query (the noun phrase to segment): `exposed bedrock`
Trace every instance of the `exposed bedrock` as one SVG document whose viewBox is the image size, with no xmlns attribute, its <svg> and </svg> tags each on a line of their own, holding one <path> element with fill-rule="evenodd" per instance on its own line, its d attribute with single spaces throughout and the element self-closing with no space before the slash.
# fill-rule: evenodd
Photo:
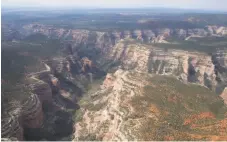
<svg viewBox="0 0 227 142">
<path fill-rule="evenodd" d="M 33 94 L 32 93 L 30 97 L 29 95 L 29 97 L 26 101 L 22 103 L 22 111 L 23 123 L 24 127 L 29 128 L 40 128 L 42 126 L 43 120 L 43 114 L 42 105 L 37 95 Z"/>
<path fill-rule="evenodd" d="M 220 96 L 222 97 L 226 105 L 227 103 L 227 87 L 225 87 L 225 88 Z"/>
<path fill-rule="evenodd" d="M 209 88 L 215 91 L 220 94 L 223 89 L 227 85 L 226 78 L 227 71 L 226 70 L 226 51 L 218 51 L 212 56 L 204 53 L 170 49 L 168 50 L 160 49 L 156 47 L 152 47 L 152 46 L 148 48 L 141 44 L 133 44 L 121 42 L 115 45 L 112 49 L 112 51 L 108 53 L 108 58 L 114 62 L 120 62 L 120 67 L 124 69 L 135 70 L 141 72 L 149 72 L 155 74 L 169 75 L 173 75 L 185 82 L 190 82 L 200 84 Z M 218 92 L 216 91 L 217 89 L 221 91 Z"/>
<path fill-rule="evenodd" d="M 216 91 L 226 101 L 227 71 L 227 50 L 219 50 L 211 56 L 204 53 L 170 49 L 166 50 L 151 46 L 138 43 L 136 44 L 123 40 L 127 38 L 132 42 L 131 38 L 150 43 L 153 42 L 159 43 L 164 42 L 167 37 L 176 36 L 184 39 L 190 36 L 194 36 L 227 35 L 227 31 L 226 27 L 222 27 L 208 26 L 203 29 L 169 29 L 143 30 L 137 29 L 129 31 L 97 32 L 91 32 L 87 30 L 73 30 L 59 29 L 42 25 L 34 24 L 23 27 L 27 35 L 34 33 L 41 33 L 50 37 L 61 39 L 72 40 L 72 46 L 67 48 L 68 55 L 64 57 L 56 57 L 47 62 L 51 69 L 31 76 L 29 85 L 33 93 L 26 99 L 18 105 L 17 109 L 10 109 L 8 117 L 3 118 L 2 123 L 3 132 L 2 137 L 10 138 L 14 137 L 19 140 L 23 140 L 23 127 L 30 128 L 40 128 L 52 136 L 57 136 L 60 132 L 54 130 L 55 126 L 59 128 L 64 126 L 55 124 L 59 122 L 70 128 L 66 133 L 70 133 L 72 120 L 70 120 L 71 116 L 65 116 L 65 112 L 48 112 L 47 119 L 43 125 L 43 112 L 42 107 L 44 102 L 52 103 L 62 110 L 68 107 L 66 100 L 75 104 L 81 94 L 85 91 L 88 84 L 92 82 L 95 77 L 99 77 L 104 74 L 99 67 L 95 65 L 98 59 L 102 59 L 103 64 L 116 63 L 116 65 L 124 70 L 132 70 L 142 74 L 147 73 L 166 75 L 172 75 L 185 82 L 190 82 L 202 85 Z M 108 96 L 110 101 L 106 106 L 111 105 L 113 106 L 107 115 L 105 109 L 94 113 L 96 118 L 93 120 L 100 124 L 100 114 L 105 114 L 103 119 L 107 121 L 113 118 L 113 125 L 103 137 L 107 140 L 113 135 L 112 130 L 116 130 L 115 139 L 118 140 L 117 136 L 126 139 L 124 131 L 119 131 L 115 124 L 122 123 L 117 120 L 122 120 L 120 115 L 114 111 L 120 109 L 114 104 L 127 105 L 127 99 L 120 99 L 121 90 L 125 91 L 133 90 L 132 93 L 127 91 L 128 96 L 134 96 L 133 89 L 145 84 L 141 79 L 131 75 L 128 71 L 123 71 L 119 69 L 115 74 L 108 74 L 102 86 L 105 89 L 112 88 L 116 91 Z M 92 54 L 91 58 L 84 56 L 95 50 L 99 51 L 103 54 Z M 92 130 L 98 127 L 92 126 L 87 125 L 87 130 Z M 85 121 L 90 123 L 91 120 L 87 120 L 88 111 L 84 117 Z M 134 78 L 141 81 L 141 84 L 131 79 Z M 83 47 L 77 54 L 78 47 Z M 118 99 L 124 102 L 119 104 Z M 84 51 L 83 49 L 90 49 L 89 51 Z M 105 131 L 104 127 L 100 132 Z M 122 111 L 123 116 L 126 112 Z M 129 110 L 132 107 L 128 106 Z M 139 94 L 141 92 L 134 92 Z M 65 118 L 68 120 L 66 123 Z"/>
<path fill-rule="evenodd" d="M 13 138 L 11 137 L 15 138 L 20 141 L 24 140 L 23 135 L 23 129 L 19 122 L 17 117 L 15 116 L 9 115 L 9 116 L 2 118 L 1 123 L 1 137 L 4 138 Z"/>
<path fill-rule="evenodd" d="M 111 46 L 111 44 L 115 44 L 122 39 L 132 38 L 137 39 L 141 41 L 147 42 L 151 42 L 151 38 L 154 42 L 164 42 L 163 40 L 167 38 L 168 37 L 177 37 L 185 39 L 189 39 L 191 37 L 196 37 L 217 36 L 226 36 L 227 34 L 227 27 L 219 26 L 214 26 L 210 25 L 203 28 L 185 29 L 172 29 L 168 28 L 156 29 L 147 29 L 143 30 L 139 29 L 120 31 L 103 32 L 83 30 L 77 29 L 73 30 L 75 29 L 68 30 L 60 28 L 56 28 L 39 24 L 30 24 L 28 25 L 23 26 L 23 28 L 19 31 L 27 31 L 25 32 L 21 32 L 27 35 L 29 35 L 33 33 L 41 33 L 49 37 L 55 38 L 66 39 L 71 39 L 77 45 L 82 43 L 84 44 L 88 43 L 91 44 L 91 43 L 95 45 L 95 46 L 103 49 L 107 48 Z M 108 41 L 106 45 L 104 41 Z"/>
<path fill-rule="evenodd" d="M 212 60 L 215 67 L 216 79 L 218 83 L 218 89 L 217 87 L 216 92 L 221 93 L 224 88 L 226 87 L 227 81 L 227 50 L 217 50 L 217 52 L 213 53 L 212 56 Z"/>
</svg>

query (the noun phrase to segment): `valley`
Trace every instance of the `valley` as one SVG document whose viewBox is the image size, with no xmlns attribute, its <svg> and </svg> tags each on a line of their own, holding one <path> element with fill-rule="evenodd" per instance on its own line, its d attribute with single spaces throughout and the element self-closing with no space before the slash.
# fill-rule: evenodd
<svg viewBox="0 0 227 142">
<path fill-rule="evenodd" d="M 51 23 L 47 13 L 47 18 L 27 19 L 17 25 L 13 24 L 8 18 L 3 17 L 2 34 L 2 138 L 13 140 L 33 140 L 96 141 L 155 140 L 163 141 L 180 140 L 227 140 L 227 41 L 227 27 L 220 19 L 219 24 L 210 21 L 211 25 L 196 21 L 184 15 L 177 20 L 178 14 L 168 22 L 160 15 L 160 20 L 153 21 L 148 20 L 159 16 L 145 16 L 120 15 L 110 14 L 119 24 L 124 17 L 132 25 L 118 24 L 110 24 L 113 19 L 107 17 L 105 22 L 99 19 L 101 15 L 95 14 L 92 18 L 89 14 L 78 20 L 72 15 L 65 16 L 66 20 L 69 16 L 77 22 L 72 28 L 72 23 L 65 23 L 69 27 L 60 27 Z M 98 21 L 97 23 L 79 26 L 84 19 Z M 203 21 L 201 17 L 197 18 Z"/>
</svg>

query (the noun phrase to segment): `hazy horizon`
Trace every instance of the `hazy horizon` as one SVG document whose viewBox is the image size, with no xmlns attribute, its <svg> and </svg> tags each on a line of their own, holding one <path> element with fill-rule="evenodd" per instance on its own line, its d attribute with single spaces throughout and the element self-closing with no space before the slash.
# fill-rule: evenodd
<svg viewBox="0 0 227 142">
<path fill-rule="evenodd" d="M 113 1 L 97 0 L 82 0 L 84 1 L 76 0 L 45 0 L 1 0 L 1 4 L 3 8 L 16 8 L 25 7 L 30 8 L 28 7 L 47 8 L 139 8 L 162 8 L 179 9 L 183 9 L 194 10 L 192 9 L 211 11 L 223 11 L 227 12 L 227 0 L 183 0 L 185 1 L 179 0 L 171 0 L 173 1 L 165 0 L 117 0 Z"/>
</svg>

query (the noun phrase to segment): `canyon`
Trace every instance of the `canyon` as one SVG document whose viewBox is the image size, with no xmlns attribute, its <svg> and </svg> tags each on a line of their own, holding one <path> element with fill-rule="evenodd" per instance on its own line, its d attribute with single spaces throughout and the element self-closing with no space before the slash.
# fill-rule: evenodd
<svg viewBox="0 0 227 142">
<path fill-rule="evenodd" d="M 8 90 L 12 98 L 5 97 L 10 101 L 3 106 L 4 117 L 2 120 L 2 137 L 11 139 L 24 140 L 56 140 L 61 137 L 71 137 L 65 139 L 82 140 L 196 140 L 227 140 L 226 112 L 227 108 L 226 88 L 227 84 L 227 49 L 216 49 L 212 54 L 196 51 L 188 51 L 180 49 L 164 49 L 149 43 L 169 43 L 168 39 L 174 37 L 186 40 L 204 37 L 223 37 L 227 35 L 227 28 L 222 26 L 207 26 L 202 29 L 166 29 L 111 31 L 106 32 L 75 29 L 60 29 L 45 25 L 39 24 L 29 24 L 17 29 L 18 36 L 13 36 L 9 33 L 10 40 L 19 40 L 25 37 L 37 34 L 41 34 L 48 37 L 61 40 L 65 45 L 60 51 L 65 53 L 61 56 L 56 56 L 47 60 L 41 59 L 40 63 L 44 66 L 43 70 L 27 74 L 22 83 L 18 86 L 16 90 Z M 76 116 L 76 121 L 74 125 L 73 116 L 72 109 Z M 102 81 L 97 84 L 97 80 Z M 215 133 L 211 131 L 215 129 Z"/>
<path fill-rule="evenodd" d="M 92 31 L 80 29 L 71 29 L 57 28 L 53 27 L 55 26 L 38 24 L 35 23 L 33 24 L 24 25 L 24 26 L 17 29 L 16 33 L 23 36 L 25 35 L 29 35 L 33 33 L 42 33 L 42 34 L 52 38 L 62 39 L 67 40 L 73 40 L 77 42 L 78 43 L 85 42 L 90 42 L 90 40 L 88 41 L 88 38 L 96 37 L 97 41 L 101 41 L 106 38 L 110 38 L 114 41 L 111 42 L 117 43 L 120 39 L 124 39 L 131 38 L 136 39 L 139 41 L 143 41 L 149 43 L 164 43 L 168 42 L 165 39 L 169 37 L 176 37 L 188 40 L 193 37 L 202 37 L 213 36 L 218 37 L 227 35 L 227 27 L 221 26 L 210 25 L 203 27 L 205 28 L 183 29 L 173 29 L 169 28 L 151 29 L 145 29 L 139 30 L 141 29 L 121 30 L 106 31 L 104 32 L 96 31 Z M 11 28 L 9 27 L 5 27 L 5 29 L 10 35 Z"/>
</svg>

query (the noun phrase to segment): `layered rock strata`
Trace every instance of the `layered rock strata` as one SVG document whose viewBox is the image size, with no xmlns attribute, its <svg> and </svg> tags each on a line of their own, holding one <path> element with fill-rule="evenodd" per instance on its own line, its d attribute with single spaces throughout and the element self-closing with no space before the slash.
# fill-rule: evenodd
<svg viewBox="0 0 227 142">
<path fill-rule="evenodd" d="M 149 29 L 143 30 L 137 29 L 130 31 L 127 30 L 123 31 L 101 32 L 91 32 L 87 30 L 82 30 L 72 29 L 68 30 L 60 28 L 60 29 L 55 28 L 50 26 L 49 27 L 44 25 L 38 24 L 28 24 L 30 25 L 25 25 L 22 29 L 22 31 L 26 31 L 27 32 L 22 32 L 28 35 L 34 33 L 41 33 L 49 37 L 53 37 L 63 39 L 71 39 L 75 41 L 77 42 L 75 43 L 83 43 L 90 42 L 92 41 L 88 38 L 92 36 L 96 38 L 94 41 L 95 42 L 99 43 L 99 46 L 104 44 L 100 44 L 100 41 L 101 43 L 103 39 L 109 38 L 115 45 L 121 39 L 128 38 L 132 38 L 137 39 L 141 41 L 152 42 L 165 42 L 165 39 L 172 36 L 177 37 L 183 38 L 184 39 L 188 39 L 192 37 L 196 37 L 217 36 L 226 36 L 227 34 L 227 27 L 219 26 L 221 27 L 213 26 L 207 26 L 203 28 L 187 29 L 171 29 L 167 28 L 157 29 Z"/>
</svg>

